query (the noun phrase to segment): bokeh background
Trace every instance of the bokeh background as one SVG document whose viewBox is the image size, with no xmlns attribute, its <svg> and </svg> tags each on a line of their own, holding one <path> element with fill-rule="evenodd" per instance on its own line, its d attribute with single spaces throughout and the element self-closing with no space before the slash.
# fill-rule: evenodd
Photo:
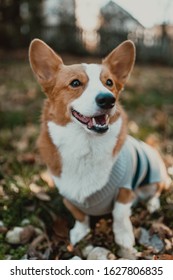
<svg viewBox="0 0 173 280">
<path fill-rule="evenodd" d="M 163 63 L 169 65 L 173 64 L 172 55 L 173 57 L 173 5 L 172 0 L 165 0 L 141 1 L 133 0 L 129 1 L 125 0 L 120 1 L 98 0 L 94 1 L 86 0 L 43 0 L 39 1 L 29 0 L 1 0 L 0 5 L 0 35 L 1 39 L 0 44 L 1 48 L 7 50 L 17 50 L 27 48 L 32 38 L 38 37 L 44 40 L 60 52 L 72 53 L 78 55 L 83 55 L 90 54 L 99 56 L 104 55 L 119 43 L 128 38 L 135 42 L 137 49 L 137 61 L 142 62 L 148 62 Z"/>
<path fill-rule="evenodd" d="M 91 243 L 111 249 L 116 258 L 117 247 L 114 243 L 110 227 L 111 220 L 102 219 L 97 225 L 94 235 L 90 236 L 80 245 L 75 249 L 69 246 L 68 230 L 72 225 L 74 221 L 63 205 L 60 197 L 39 157 L 36 146 L 36 141 L 39 131 L 41 109 L 44 100 L 44 96 L 31 71 L 28 59 L 28 48 L 32 38 L 39 38 L 43 40 L 61 55 L 66 64 L 81 62 L 100 62 L 105 55 L 124 40 L 129 39 L 134 41 L 137 51 L 136 65 L 123 93 L 121 98 L 121 102 L 129 117 L 129 133 L 156 146 L 163 156 L 170 176 L 173 177 L 173 33 L 173 0 L 117 0 L 113 1 L 105 0 L 43 0 L 39 1 L 31 0 L 0 0 L 0 259 L 19 259 L 23 258 L 44 259 L 68 259 L 76 254 L 82 257 L 82 249 L 85 243 Z M 150 216 L 143 205 L 134 210 L 132 217 L 134 227 L 136 231 L 137 248 L 143 258 L 151 259 L 156 252 L 160 259 L 162 253 L 172 256 L 173 252 L 173 194 L 171 190 L 168 195 L 163 195 L 161 199 L 162 205 L 161 210 L 154 216 Z M 141 241 L 139 232 L 144 231 L 151 240 L 151 232 L 157 232 L 156 241 L 151 244 Z M 157 223 L 154 229 L 151 227 Z"/>
</svg>

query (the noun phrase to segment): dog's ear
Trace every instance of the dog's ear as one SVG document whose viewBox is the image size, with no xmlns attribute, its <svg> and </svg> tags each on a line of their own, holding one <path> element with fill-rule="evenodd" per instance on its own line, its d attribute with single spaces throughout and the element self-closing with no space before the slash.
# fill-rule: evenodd
<svg viewBox="0 0 173 280">
<path fill-rule="evenodd" d="M 121 44 L 116 48 L 103 60 L 103 64 L 105 64 L 115 76 L 116 81 L 117 81 L 121 88 L 122 87 L 123 87 L 127 80 L 133 68 L 134 63 L 135 59 L 135 47 L 133 42 L 129 40 L 127 40 Z"/>
<path fill-rule="evenodd" d="M 45 83 L 47 83 L 51 81 L 55 76 L 58 69 L 63 63 L 62 59 L 45 43 L 42 41 L 38 39 L 34 39 L 31 43 L 29 49 L 29 58 L 31 67 L 38 80 L 38 81 L 44 88 Z"/>
</svg>

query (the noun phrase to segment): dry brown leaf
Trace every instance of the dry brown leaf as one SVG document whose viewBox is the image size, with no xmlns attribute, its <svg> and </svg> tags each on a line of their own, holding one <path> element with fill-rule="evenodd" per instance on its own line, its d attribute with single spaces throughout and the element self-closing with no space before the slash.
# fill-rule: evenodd
<svg viewBox="0 0 173 280">
<path fill-rule="evenodd" d="M 42 192 L 35 193 L 35 195 L 39 200 L 46 201 L 50 201 L 51 199 L 51 198 L 46 192 L 40 191 Z"/>
<path fill-rule="evenodd" d="M 48 238 L 46 236 L 45 234 L 40 234 L 42 235 L 37 236 L 32 242 L 30 245 L 30 247 L 35 248 L 41 243 Z"/>
<path fill-rule="evenodd" d="M 67 251 L 69 252 L 73 252 L 74 250 L 74 248 L 72 244 L 69 244 L 67 247 Z"/>
<path fill-rule="evenodd" d="M 172 249 L 172 242 L 168 239 L 165 238 L 164 240 L 165 244 L 165 250 L 167 250 L 167 251 Z"/>
<path fill-rule="evenodd" d="M 48 171 L 45 171 L 41 173 L 40 176 L 43 181 L 47 183 L 50 188 L 53 188 L 54 187 L 54 183 L 53 180 Z"/>
<path fill-rule="evenodd" d="M 149 145 L 153 147 L 159 147 L 160 143 L 159 142 L 158 135 L 154 134 L 150 134 L 145 140 L 145 142 Z"/>
<path fill-rule="evenodd" d="M 20 152 L 22 152 L 26 150 L 29 145 L 29 142 L 27 138 L 23 138 L 18 141 L 15 141 L 14 139 L 13 144 L 13 146 Z"/>
<path fill-rule="evenodd" d="M 0 226 L 0 234 L 3 234 L 7 232 L 8 231 L 7 227 L 3 226 Z"/>
<path fill-rule="evenodd" d="M 165 254 L 161 254 L 159 255 L 155 255 L 153 256 L 153 260 L 173 260 L 173 255 Z"/>
<path fill-rule="evenodd" d="M 111 228 L 110 223 L 110 221 L 103 218 L 104 219 L 100 219 L 96 224 L 96 231 L 100 231 L 98 232 L 103 233 L 105 234 L 109 232 L 110 232 Z"/>
<path fill-rule="evenodd" d="M 159 235 L 164 237 L 165 235 L 171 237 L 173 234 L 172 230 L 167 226 L 164 224 L 160 222 L 153 222 L 151 226 L 150 232 L 152 233 L 154 232 L 159 234 Z"/>
<path fill-rule="evenodd" d="M 31 225 L 29 225 L 24 228 L 23 229 L 20 234 L 20 240 L 22 244 L 25 244 L 29 242 L 34 235 L 35 234 L 35 230 L 33 226 Z"/>
<path fill-rule="evenodd" d="M 21 161 L 28 164 L 34 164 L 35 162 L 35 154 L 33 153 L 31 153 L 27 152 L 29 153 L 24 153 L 21 158 Z"/>
<path fill-rule="evenodd" d="M 30 189 L 37 198 L 43 201 L 50 201 L 51 199 L 49 195 L 44 191 L 43 187 L 40 186 L 35 183 L 31 183 L 29 186 Z"/>
<path fill-rule="evenodd" d="M 68 237 L 68 231 L 69 233 L 68 226 L 66 220 L 61 217 L 57 217 L 55 221 L 54 222 L 53 226 L 53 230 L 56 236 L 57 237 L 61 239 L 67 239 Z"/>
<path fill-rule="evenodd" d="M 43 188 L 35 183 L 31 183 L 29 186 L 30 190 L 34 193 L 36 194 L 42 191 Z"/>
</svg>

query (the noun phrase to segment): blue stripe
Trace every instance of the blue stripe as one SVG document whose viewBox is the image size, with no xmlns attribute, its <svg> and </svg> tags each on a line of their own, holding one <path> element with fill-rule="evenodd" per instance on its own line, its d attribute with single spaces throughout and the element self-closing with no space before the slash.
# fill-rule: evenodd
<svg viewBox="0 0 173 280">
<path fill-rule="evenodd" d="M 136 150 L 137 161 L 137 165 L 135 174 L 133 178 L 132 185 L 132 189 L 134 190 L 138 181 L 140 173 L 141 163 L 140 157 L 138 151 Z M 145 153 L 146 158 L 147 162 L 147 171 L 145 176 L 142 181 L 139 185 L 139 187 L 141 187 L 145 185 L 148 185 L 150 182 L 150 178 L 151 168 L 150 163 L 147 156 L 146 155 Z"/>
<path fill-rule="evenodd" d="M 136 186 L 137 182 L 139 178 L 140 171 L 141 163 L 138 151 L 136 149 L 137 162 L 135 175 L 134 175 L 132 183 L 132 189 L 134 190 Z"/>
</svg>

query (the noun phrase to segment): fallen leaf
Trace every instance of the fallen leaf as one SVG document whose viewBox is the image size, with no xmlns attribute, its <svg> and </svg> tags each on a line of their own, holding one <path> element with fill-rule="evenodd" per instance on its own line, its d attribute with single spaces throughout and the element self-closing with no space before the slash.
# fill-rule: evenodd
<svg viewBox="0 0 173 280">
<path fill-rule="evenodd" d="M 153 250 L 155 253 L 160 252 L 164 249 L 164 244 L 160 237 L 156 234 L 154 234 L 151 236 L 150 243 L 153 248 Z"/>
<path fill-rule="evenodd" d="M 57 217 L 55 221 L 54 222 L 53 226 L 53 230 L 55 234 L 58 239 L 67 239 L 68 237 L 69 230 L 68 227 L 66 220 L 61 217 Z"/>
<path fill-rule="evenodd" d="M 44 191 L 43 187 L 40 186 L 35 183 L 31 183 L 29 186 L 30 189 L 35 196 L 39 199 L 43 201 L 50 201 L 51 199 L 49 195 Z"/>
<path fill-rule="evenodd" d="M 0 197 L 4 197 L 5 195 L 4 189 L 3 186 L 0 186 Z"/>
<path fill-rule="evenodd" d="M 45 171 L 41 173 L 40 176 L 43 181 L 47 183 L 50 188 L 53 188 L 55 186 L 54 183 L 54 182 L 51 176 L 50 177 L 50 173 L 47 171 Z"/>
<path fill-rule="evenodd" d="M 165 254 L 161 254 L 159 255 L 155 255 L 153 256 L 153 260 L 173 260 L 173 255 Z"/>
<path fill-rule="evenodd" d="M 30 247 L 35 248 L 41 243 L 45 240 L 46 240 L 46 235 L 44 234 L 40 234 L 42 235 L 37 236 L 32 242 L 30 245 Z"/>
<path fill-rule="evenodd" d="M 67 251 L 69 252 L 73 252 L 74 250 L 74 248 L 72 244 L 69 244 L 67 247 Z"/>
<path fill-rule="evenodd" d="M 24 153 L 20 159 L 23 163 L 32 164 L 36 163 L 35 162 L 35 154 L 33 153 Z"/>
<path fill-rule="evenodd" d="M 20 152 L 22 152 L 26 150 L 29 145 L 29 142 L 27 138 L 25 138 L 27 137 L 23 138 L 18 141 L 13 141 L 13 146 Z"/>
<path fill-rule="evenodd" d="M 96 233 L 110 234 L 109 233 L 111 232 L 112 228 L 112 220 L 110 219 L 101 218 L 96 224 L 96 231 L 95 229 Z"/>
<path fill-rule="evenodd" d="M 150 232 L 151 234 L 154 233 L 158 233 L 160 236 L 165 237 L 165 235 L 169 236 L 170 238 L 173 234 L 173 233 L 171 229 L 169 227 L 162 223 L 158 222 L 153 222 L 151 226 Z"/>
<path fill-rule="evenodd" d="M 34 193 L 38 193 L 42 191 L 43 188 L 42 187 L 37 185 L 38 184 L 32 183 L 29 185 L 30 190 Z"/>
<path fill-rule="evenodd" d="M 50 201 L 51 199 L 49 195 L 47 193 L 42 191 L 42 192 L 35 193 L 35 196 L 39 199 L 43 201 Z"/>
<path fill-rule="evenodd" d="M 10 244 L 20 244 L 21 242 L 20 235 L 23 230 L 23 228 L 21 227 L 14 227 L 13 229 L 9 230 L 6 234 L 6 241 Z"/>
<path fill-rule="evenodd" d="M 150 231 L 148 231 L 144 228 L 140 228 L 140 232 L 139 241 L 138 239 L 139 244 L 144 246 L 149 247 L 150 246 L 150 242 L 149 238 L 150 240 L 149 232 Z"/>
<path fill-rule="evenodd" d="M 167 250 L 167 251 L 172 249 L 172 242 L 168 239 L 165 238 L 164 240 L 165 244 L 165 250 Z"/>
<path fill-rule="evenodd" d="M 3 226 L 0 226 L 0 234 L 3 233 L 1 234 L 7 233 L 8 230 L 7 227 Z"/>
<path fill-rule="evenodd" d="M 153 248 L 153 252 L 159 252 L 164 248 L 164 244 L 163 242 L 157 234 L 155 234 L 151 235 L 148 230 L 144 229 L 146 228 L 141 228 L 141 233 L 138 241 L 139 243 L 140 244 L 148 248 L 148 247 L 152 247 Z"/>
<path fill-rule="evenodd" d="M 20 240 L 21 244 L 25 244 L 29 242 L 34 235 L 35 234 L 35 230 L 33 226 L 31 225 L 27 225 L 29 226 L 24 227 L 20 234 Z"/>
<path fill-rule="evenodd" d="M 108 250 L 108 249 L 101 247 L 96 247 L 88 254 L 87 259 L 88 260 L 108 260 L 108 257 L 111 252 L 111 251 Z"/>
<path fill-rule="evenodd" d="M 107 256 L 108 260 L 114 260 L 118 258 L 111 252 L 110 254 L 109 252 Z"/>
</svg>

